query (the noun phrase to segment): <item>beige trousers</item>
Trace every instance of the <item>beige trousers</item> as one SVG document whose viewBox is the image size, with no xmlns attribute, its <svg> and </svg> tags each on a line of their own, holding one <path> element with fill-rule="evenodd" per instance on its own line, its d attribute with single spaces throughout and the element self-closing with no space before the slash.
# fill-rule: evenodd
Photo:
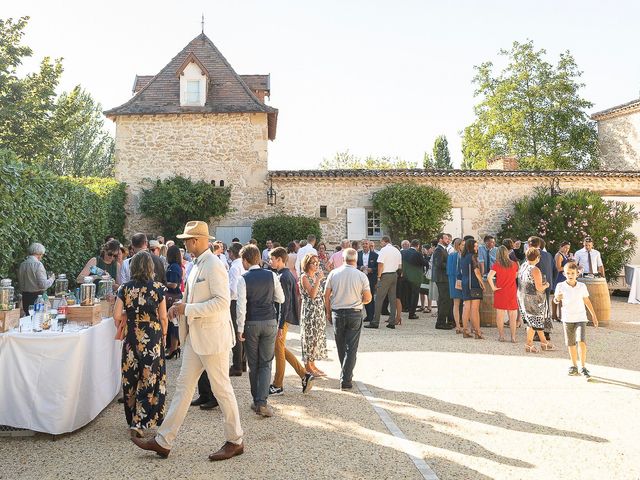
<svg viewBox="0 0 640 480">
<path fill-rule="evenodd" d="M 162 424 L 158 429 L 156 437 L 157 443 L 164 448 L 171 449 L 180 428 L 185 418 L 194 394 L 201 373 L 206 370 L 214 394 L 218 402 L 223 415 L 225 440 L 235 444 L 241 444 L 243 433 L 240 423 L 238 405 L 229 376 L 229 352 L 212 355 L 199 355 L 194 352 L 188 335 L 183 349 L 181 369 L 176 382 L 176 390 L 167 414 Z"/>
</svg>

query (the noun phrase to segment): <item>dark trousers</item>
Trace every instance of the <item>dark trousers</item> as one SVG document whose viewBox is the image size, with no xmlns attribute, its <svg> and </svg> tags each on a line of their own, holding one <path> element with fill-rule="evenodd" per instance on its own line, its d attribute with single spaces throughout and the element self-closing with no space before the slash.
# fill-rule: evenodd
<svg viewBox="0 0 640 480">
<path fill-rule="evenodd" d="M 366 321 L 370 322 L 373 320 L 375 312 L 375 302 L 374 298 L 376 290 L 376 285 L 377 281 L 376 280 L 369 282 L 372 298 L 371 302 L 365 305 L 366 317 Z"/>
<path fill-rule="evenodd" d="M 335 340 L 341 367 L 341 385 L 349 385 L 352 381 L 353 372 L 356 362 L 357 352 L 362 324 L 362 314 L 361 310 L 347 309 L 332 311 L 332 316 Z"/>
<path fill-rule="evenodd" d="M 452 301 L 450 297 L 448 281 L 436 282 L 438 290 L 438 298 L 437 302 L 438 314 L 436 324 L 438 326 L 443 326 L 454 322 L 452 312 Z"/>
<path fill-rule="evenodd" d="M 232 363 L 231 370 L 238 372 L 246 371 L 246 363 L 247 365 L 246 353 L 244 350 L 244 346 L 243 342 L 237 341 L 232 350 Z M 237 313 L 236 309 L 237 301 L 232 299 L 230 309 L 234 333 L 237 332 Z"/>
<path fill-rule="evenodd" d="M 420 284 L 417 284 L 409 282 L 407 283 L 408 293 L 408 297 L 409 304 L 408 302 L 409 315 L 415 315 L 419 298 L 420 288 Z"/>
<path fill-rule="evenodd" d="M 212 390 L 207 374 L 206 370 L 204 370 L 200 377 L 198 381 L 198 392 L 200 397 L 204 397 L 209 400 L 211 400 L 215 398 L 213 394 Z"/>
<path fill-rule="evenodd" d="M 22 305 L 25 316 L 29 314 L 29 309 L 27 308 L 31 305 L 34 305 L 36 300 L 38 296 L 43 294 L 43 292 L 22 292 Z"/>
<path fill-rule="evenodd" d="M 269 394 L 269 389 L 271 377 L 271 369 L 275 351 L 275 341 L 278 328 L 276 320 L 247 322 L 245 325 L 245 347 L 247 354 L 249 369 L 250 388 L 254 404 L 258 406 L 266 405 Z"/>
</svg>

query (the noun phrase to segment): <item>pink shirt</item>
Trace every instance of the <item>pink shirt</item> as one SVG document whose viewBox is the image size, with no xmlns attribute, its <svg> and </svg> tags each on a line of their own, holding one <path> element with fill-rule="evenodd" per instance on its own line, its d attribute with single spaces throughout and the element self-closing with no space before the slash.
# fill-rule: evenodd
<svg viewBox="0 0 640 480">
<path fill-rule="evenodd" d="M 337 268 L 343 265 L 343 252 L 341 251 L 337 251 L 330 257 L 329 261 L 333 266 L 333 268 Z"/>
</svg>

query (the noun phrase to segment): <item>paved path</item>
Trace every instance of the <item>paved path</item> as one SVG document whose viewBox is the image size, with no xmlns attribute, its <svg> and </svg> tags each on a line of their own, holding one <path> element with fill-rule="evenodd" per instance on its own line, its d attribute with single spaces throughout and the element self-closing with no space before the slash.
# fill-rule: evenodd
<svg viewBox="0 0 640 480">
<path fill-rule="evenodd" d="M 272 399 L 277 415 L 267 420 L 251 413 L 248 377 L 233 378 L 246 436 L 246 454 L 235 459 L 214 464 L 207 461 L 207 455 L 222 444 L 221 413 L 192 408 L 167 461 L 136 449 L 128 439 L 121 405 L 113 402 L 99 417 L 80 431 L 54 439 L 44 434 L 26 438 L 0 438 L 0 479 L 98 478 L 199 479 L 361 479 L 503 479 L 576 478 L 587 479 L 640 479 L 639 409 L 640 401 L 640 307 L 614 299 L 612 328 L 588 329 L 589 362 L 595 381 L 565 375 L 569 362 L 564 350 L 525 356 L 523 344 L 498 343 L 496 330 L 486 329 L 488 340 L 463 339 L 451 331 L 435 331 L 433 316 L 424 314 L 394 330 L 363 331 L 356 371 L 357 389 L 350 393 L 338 390 L 336 350 L 330 339 L 330 360 L 318 363 L 331 377 L 318 382 L 310 394 L 303 397 L 297 378 L 287 369 L 284 396 Z M 169 397 L 181 361 L 169 361 Z M 299 354 L 299 337 L 295 331 L 290 334 L 289 345 Z M 561 331 L 558 327 L 553 339 L 561 346 Z"/>
</svg>

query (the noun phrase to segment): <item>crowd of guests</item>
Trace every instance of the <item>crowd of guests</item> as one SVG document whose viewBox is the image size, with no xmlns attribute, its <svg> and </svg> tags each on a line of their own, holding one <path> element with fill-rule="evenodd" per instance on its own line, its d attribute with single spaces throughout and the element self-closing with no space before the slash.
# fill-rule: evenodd
<svg viewBox="0 0 640 480">
<path fill-rule="evenodd" d="M 134 444 L 167 457 L 190 405 L 206 409 L 220 407 L 224 418 L 225 445 L 208 457 L 212 460 L 224 460 L 244 452 L 237 402 L 229 378 L 248 372 L 252 401 L 250 409 L 264 418 L 275 414 L 268 397 L 284 394 L 284 371 L 288 362 L 300 378 L 302 394 L 310 391 L 316 380 L 327 376 L 315 363 L 327 358 L 326 324 L 332 324 L 341 368 L 340 389 L 351 390 L 361 328 L 379 329 L 381 315 L 389 315 L 385 326 L 392 330 L 402 323 L 402 311 L 415 320 L 420 312 L 430 313 L 433 300 L 437 302 L 435 329 L 454 330 L 464 338 L 485 339 L 480 326 L 480 304 L 489 287 L 492 291 L 499 341 L 505 342 L 504 327 L 506 318 L 512 343 L 517 343 L 517 329 L 523 322 L 527 327 L 525 352 L 555 349 L 550 340 L 553 320 L 565 315 L 565 336 L 573 364 L 569 374 L 578 374 L 576 340 L 581 350 L 582 374 L 586 376 L 585 307 L 597 322 L 584 285 L 575 282 L 579 274 L 604 275 L 603 263 L 590 238 L 584 238 L 584 248 L 571 255 L 569 242 L 563 242 L 555 256 L 548 252 L 543 239 L 532 235 L 525 243 L 507 238 L 498 247 L 494 237 L 487 235 L 481 245 L 474 237 L 454 238 L 445 232 L 429 243 L 404 240 L 396 247 L 387 235 L 381 238 L 379 251 L 372 240 L 342 241 L 330 256 L 324 243 L 317 244 L 315 236 L 289 242 L 285 248 L 268 239 L 262 252 L 253 239 L 244 246 L 235 238 L 229 246 L 210 237 L 206 222 L 189 222 L 178 239 L 184 241 L 184 249 L 160 237 L 150 241 L 144 233 L 135 233 L 127 249 L 115 238 L 107 238 L 97 255 L 88 260 L 77 281 L 91 275 L 96 282 L 106 275 L 113 277 L 117 297 L 114 309 L 117 337 L 122 340 L 122 380 L 125 415 Z M 33 243 L 18 273 L 26 302 L 52 284 L 53 276 L 47 277 L 41 262 L 45 247 Z M 183 355 L 172 406 L 166 411 L 166 361 Z M 289 325 L 300 327 L 302 362 L 285 346 Z M 144 439 L 144 431 L 159 426 L 156 436 Z M 541 348 L 533 345 L 536 334 Z M 272 377 L 272 362 L 275 357 L 275 373 Z M 197 384 L 198 398 L 192 400 Z"/>
</svg>

